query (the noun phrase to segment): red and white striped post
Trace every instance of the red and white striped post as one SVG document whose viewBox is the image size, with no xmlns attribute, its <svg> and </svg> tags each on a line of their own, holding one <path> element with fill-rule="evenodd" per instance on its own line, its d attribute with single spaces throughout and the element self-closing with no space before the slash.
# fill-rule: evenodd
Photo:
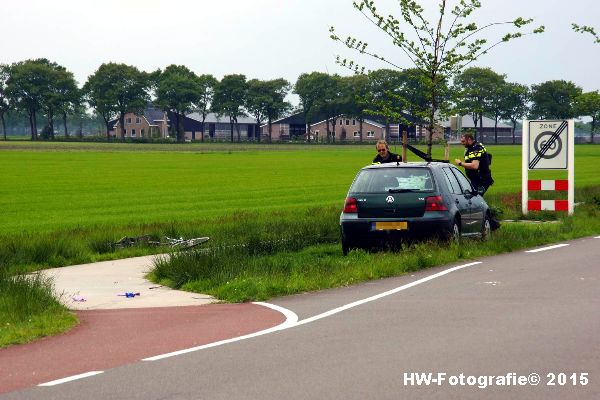
<svg viewBox="0 0 600 400">
<path fill-rule="evenodd" d="M 569 211 L 568 200 L 528 200 L 527 207 L 529 211 L 539 211 L 543 210 L 556 211 Z M 528 180 L 528 191 L 568 191 L 568 180 Z"/>
<path fill-rule="evenodd" d="M 522 158 L 522 211 L 525 216 L 530 211 L 550 210 L 555 211 L 566 211 L 571 215 L 574 210 L 574 120 L 529 121 L 524 119 L 523 128 L 522 147 L 523 151 Z M 566 170 L 568 174 L 568 180 L 528 180 L 529 170 Z M 528 200 L 528 191 L 541 191 L 568 191 L 568 200 Z"/>
</svg>

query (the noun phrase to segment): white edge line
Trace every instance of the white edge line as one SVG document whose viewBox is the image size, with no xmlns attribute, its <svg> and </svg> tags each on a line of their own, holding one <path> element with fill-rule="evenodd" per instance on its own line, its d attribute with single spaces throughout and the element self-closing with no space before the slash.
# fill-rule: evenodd
<svg viewBox="0 0 600 400">
<path fill-rule="evenodd" d="M 243 340 L 249 339 L 292 327 L 298 322 L 298 316 L 293 311 L 273 304 L 260 302 L 255 302 L 255 304 L 267 307 L 282 313 L 287 319 L 281 324 L 274 327 L 259 331 L 254 333 L 241 336 L 194 347 L 173 352 L 142 359 L 142 361 L 153 361 L 197 351 Z"/>
<path fill-rule="evenodd" d="M 253 303 L 273 309 L 282 313 L 286 316 L 286 321 L 281 324 L 274 327 L 249 334 L 237 337 L 190 348 L 142 359 L 142 361 L 155 361 L 171 357 L 201 350 L 256 337 L 316 321 L 369 302 L 374 301 L 399 292 L 458 270 L 481 263 L 483 262 L 477 261 L 451 268 L 385 292 L 348 304 L 300 321 L 298 321 L 298 317 L 293 311 L 270 303 L 257 302 Z"/>
<path fill-rule="evenodd" d="M 525 253 L 535 253 L 539 252 L 553 249 L 562 247 L 569 246 L 569 244 L 560 244 L 556 245 L 540 248 L 532 250 L 525 251 Z"/>
<path fill-rule="evenodd" d="M 49 386 L 53 386 L 64 383 L 84 378 L 100 374 L 104 372 L 105 371 L 92 371 L 88 372 L 60 379 L 44 383 L 37 385 L 40 386 L 46 387 Z"/>
<path fill-rule="evenodd" d="M 600 239 L 600 236 L 595 236 L 597 237 L 593 237 L 596 239 Z"/>
<path fill-rule="evenodd" d="M 437 278 L 450 273 L 464 268 L 483 263 L 478 261 L 454 267 L 426 277 L 402 286 L 390 290 L 346 305 L 328 311 L 303 320 L 298 322 L 297 325 L 303 325 L 327 317 L 372 301 L 374 301 L 399 292 Z"/>
</svg>

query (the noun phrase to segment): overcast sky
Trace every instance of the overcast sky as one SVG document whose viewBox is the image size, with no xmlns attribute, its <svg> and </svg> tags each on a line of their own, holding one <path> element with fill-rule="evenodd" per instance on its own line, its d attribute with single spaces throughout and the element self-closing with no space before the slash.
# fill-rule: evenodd
<svg viewBox="0 0 600 400">
<path fill-rule="evenodd" d="M 386 66 L 367 57 L 350 53 L 329 38 L 328 28 L 333 25 L 341 37 L 350 34 L 366 40 L 371 50 L 384 53 L 399 66 L 410 67 L 410 62 L 352 6 L 352 0 L 99 0 L 1 0 L 0 8 L 1 63 L 10 63 L 31 58 L 45 57 L 62 65 L 74 73 L 80 85 L 104 62 L 122 62 L 149 71 L 172 64 L 184 64 L 198 74 L 209 73 L 220 79 L 226 74 L 241 73 L 250 78 L 269 79 L 283 77 L 293 83 L 302 72 L 318 71 L 348 75 L 349 71 L 335 64 L 335 55 L 350 56 L 371 70 Z M 474 15 L 479 23 L 513 20 L 517 16 L 533 18 L 535 26 L 546 25 L 546 34 L 529 36 L 498 46 L 474 65 L 491 67 L 497 72 L 506 74 L 509 81 L 531 85 L 553 79 L 571 80 L 587 91 L 600 89 L 600 44 L 595 44 L 591 35 L 574 33 L 571 29 L 571 22 L 595 26 L 599 32 L 600 0 L 481 0 L 483 6 Z M 375 0 L 380 9 L 398 16 L 397 0 Z M 509 28 L 488 30 L 486 36 L 490 41 L 501 37 Z M 420 0 L 421 4 L 434 15 L 439 0 Z"/>
</svg>

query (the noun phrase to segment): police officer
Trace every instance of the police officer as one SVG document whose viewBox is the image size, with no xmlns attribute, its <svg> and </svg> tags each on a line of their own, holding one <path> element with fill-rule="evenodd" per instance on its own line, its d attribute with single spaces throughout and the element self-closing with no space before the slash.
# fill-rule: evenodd
<svg viewBox="0 0 600 400">
<path fill-rule="evenodd" d="M 483 144 L 476 142 L 473 135 L 468 133 L 461 136 L 461 142 L 465 147 L 464 161 L 458 159 L 454 159 L 456 164 L 465 168 L 465 172 L 475 189 L 482 195 L 486 192 L 488 188 L 492 185 L 494 181 L 492 178 L 490 167 L 489 156 Z"/>
<path fill-rule="evenodd" d="M 403 158 L 399 155 L 389 151 L 389 146 L 385 140 L 379 140 L 376 144 L 377 156 L 373 160 L 373 164 L 377 164 L 397 162 L 401 162 Z"/>
</svg>

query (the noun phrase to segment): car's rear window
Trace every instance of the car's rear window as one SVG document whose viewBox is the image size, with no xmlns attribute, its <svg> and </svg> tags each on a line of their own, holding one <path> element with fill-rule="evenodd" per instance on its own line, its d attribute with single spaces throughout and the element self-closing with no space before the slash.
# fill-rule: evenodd
<svg viewBox="0 0 600 400">
<path fill-rule="evenodd" d="M 402 168 L 391 168 L 367 169 L 360 171 L 350 189 L 350 192 L 357 193 L 371 193 L 388 192 L 391 190 L 396 190 L 419 191 L 428 192 L 434 189 L 433 179 L 429 168 L 416 168 L 404 167 Z"/>
</svg>

